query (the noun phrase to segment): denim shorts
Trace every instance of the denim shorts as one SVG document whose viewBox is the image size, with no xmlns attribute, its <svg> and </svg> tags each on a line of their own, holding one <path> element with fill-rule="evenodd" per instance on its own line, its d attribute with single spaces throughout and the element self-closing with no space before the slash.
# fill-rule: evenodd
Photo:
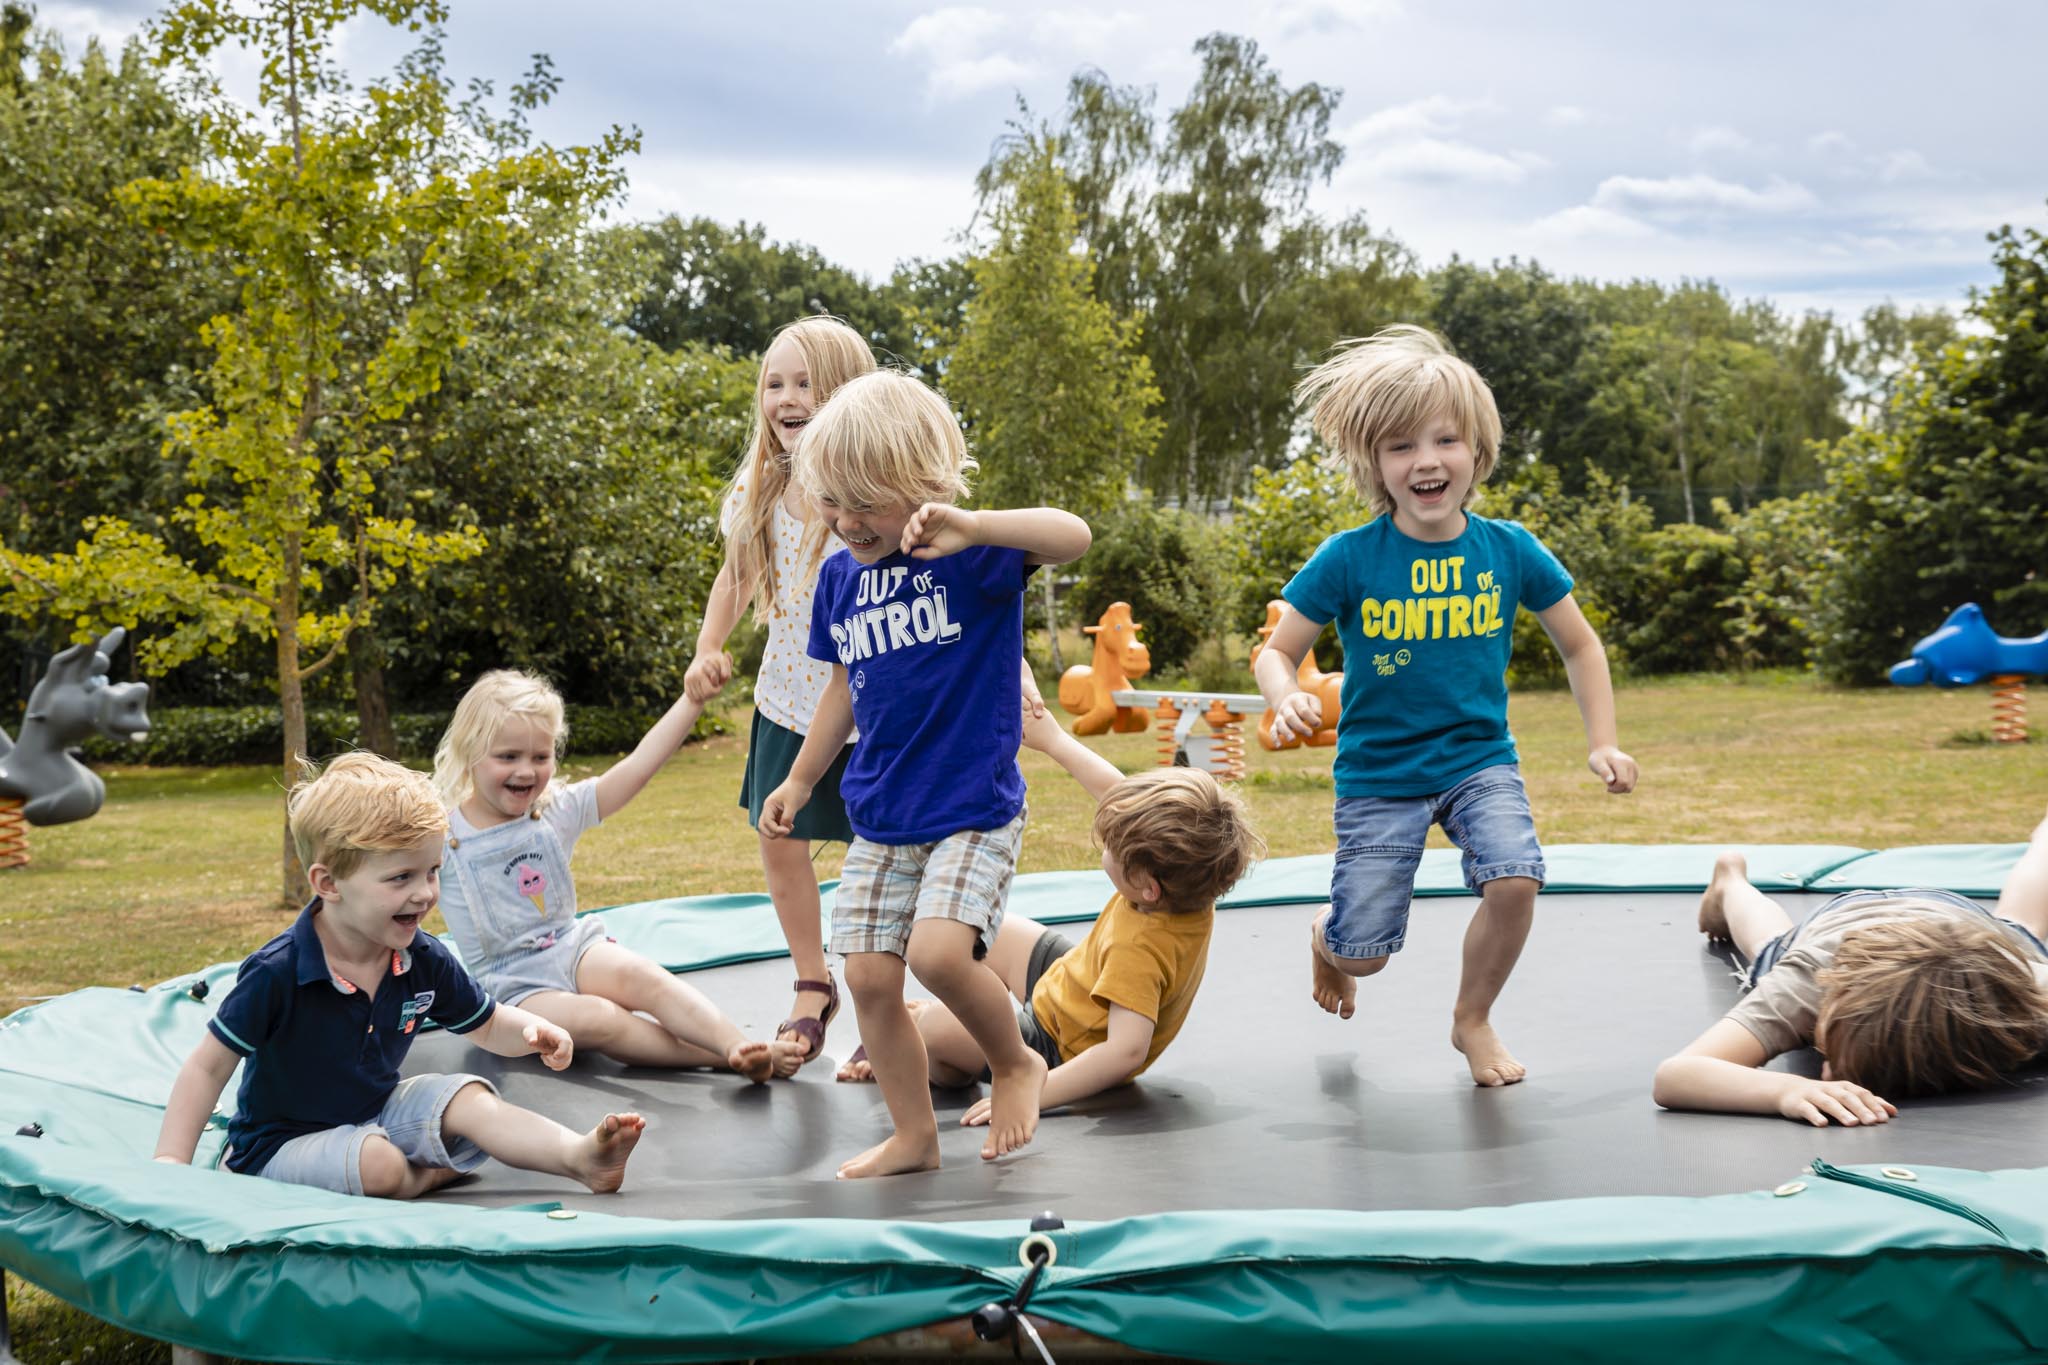
<svg viewBox="0 0 2048 1365">
<path fill-rule="evenodd" d="M 1415 879 L 1430 826 L 1436 823 L 1462 852 L 1463 885 L 1477 895 L 1488 881 L 1521 876 L 1543 883 L 1547 873 L 1517 764 L 1485 767 L 1440 794 L 1415 797 L 1339 797 L 1334 806 L 1338 847 L 1323 941 L 1332 955 L 1352 959 L 1378 958 L 1399 951 L 1404 943 Z"/>
<path fill-rule="evenodd" d="M 467 1084 L 480 1084 L 496 1092 L 490 1081 L 468 1074 L 422 1074 L 400 1081 L 373 1122 L 331 1128 L 298 1137 L 283 1145 L 259 1173 L 264 1178 L 355 1195 L 362 1195 L 361 1154 L 364 1145 L 372 1135 L 386 1138 L 415 1165 L 469 1172 L 487 1161 L 487 1155 L 471 1141 L 460 1138 L 450 1147 L 441 1132 L 445 1111 L 456 1094 Z"/>
<path fill-rule="evenodd" d="M 526 952 L 500 961 L 495 970 L 477 971 L 478 982 L 502 1004 L 517 1005 L 532 995 L 546 991 L 577 993 L 576 975 L 582 958 L 595 944 L 611 941 L 601 917 L 594 914 L 578 917 L 567 929 Z"/>
<path fill-rule="evenodd" d="M 1882 890 L 1859 890 L 1836 895 L 1803 915 L 1793 927 L 1764 945 L 1751 965 L 1744 982 L 1745 988 L 1753 988 L 1760 979 L 1771 970 L 1794 944 L 1808 922 L 1821 914 L 1859 903 L 1905 897 L 1957 907 L 1972 915 L 1980 915 L 1992 920 L 2008 933 L 2030 945 L 2048 960 L 2048 946 L 2023 925 L 1999 916 L 1989 907 L 1953 892 L 1931 888 L 1901 888 Z"/>
</svg>

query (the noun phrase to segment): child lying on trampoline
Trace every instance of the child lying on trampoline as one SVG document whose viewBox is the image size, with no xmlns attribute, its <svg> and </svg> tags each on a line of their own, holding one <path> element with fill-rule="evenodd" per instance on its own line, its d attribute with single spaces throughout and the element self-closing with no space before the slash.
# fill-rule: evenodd
<svg viewBox="0 0 2048 1365">
<path fill-rule="evenodd" d="M 1265 851 L 1240 798 L 1200 770 L 1160 767 L 1128 778 L 1047 715 L 1026 710 L 1022 742 L 1058 761 L 1098 803 L 1093 832 L 1115 892 L 1079 946 L 1059 932 L 1020 916 L 1005 917 L 987 962 L 1020 1003 L 1016 1016 L 1024 1038 L 1052 1067 L 1041 1099 L 1044 1109 L 1072 1103 L 1133 1079 L 1156 1061 L 1180 1030 L 1203 978 L 1217 901 Z M 987 1063 L 970 1035 L 942 1004 L 921 1002 L 914 1007 L 934 1086 L 956 1087 L 983 1077 Z M 988 1123 L 992 1102 L 984 1096 L 965 1112 L 963 1125 Z M 839 1074 L 842 1080 L 869 1080 L 870 1070 L 858 1053 Z"/>
<path fill-rule="evenodd" d="M 1993 1089 L 2048 1046 L 2048 821 L 2044 819 L 2006 880 L 1995 912 L 1954 893 L 1926 888 L 1851 892 L 1831 898 L 1797 923 L 1750 882 L 1741 856 L 1722 854 L 1700 905 L 1699 927 L 1711 940 L 1731 942 L 1748 964 L 1745 998 L 1680 1054 L 1661 1063 L 1655 1075 L 1653 1098 L 1666 1108 L 1780 1115 L 1817 1126 L 1884 1123 L 1898 1111 L 1893 1099 L 1960 1089 Z M 1810 1045 L 1827 1058 L 1820 1079 L 1761 1069 L 1771 1058 Z"/>
<path fill-rule="evenodd" d="M 371 754 L 352 752 L 292 791 L 287 820 L 314 895 L 293 926 L 251 955 L 174 1083 L 154 1156 L 159 1161 L 188 1165 L 221 1091 L 239 1063 L 246 1064 L 223 1160 L 232 1171 L 359 1195 L 412 1199 L 494 1158 L 514 1167 L 566 1176 L 601 1194 L 616 1191 L 645 1124 L 637 1113 L 611 1113 L 583 1135 L 500 1098 L 491 1083 L 474 1075 L 398 1075 L 419 1023 L 428 1019 L 504 1057 L 537 1053 L 558 1071 L 570 1064 L 574 1044 L 562 1029 L 526 1011 L 494 1001 L 421 923 L 434 906 L 447 821 L 434 787 L 426 777 Z"/>
</svg>

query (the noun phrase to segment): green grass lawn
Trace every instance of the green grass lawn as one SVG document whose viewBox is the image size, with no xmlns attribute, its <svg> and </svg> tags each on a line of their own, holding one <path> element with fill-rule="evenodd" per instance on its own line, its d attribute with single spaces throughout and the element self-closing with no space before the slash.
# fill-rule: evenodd
<svg viewBox="0 0 2048 1365">
<path fill-rule="evenodd" d="M 1567 692 L 1519 694 L 1510 705 L 1538 827 L 1546 843 L 1837 843 L 1867 846 L 2023 841 L 2048 801 L 2048 744 L 1988 745 L 1989 699 L 1985 690 L 1829 690 L 1801 676 L 1671 678 L 1620 689 L 1621 744 L 1642 764 L 1642 783 L 1631 797 L 1611 798 L 1586 771 L 1579 719 Z M 109 769 L 106 808 L 87 823 L 31 831 L 32 865 L 0 875 L 0 1015 L 32 997 L 88 986 L 145 983 L 246 954 L 289 923 L 275 896 L 283 799 L 274 767 L 209 769 Z M 586 907 L 667 896 L 761 888 L 755 839 L 736 803 L 745 743 L 737 735 L 687 747 L 635 803 L 580 843 L 575 874 Z M 1330 750 L 1265 754 L 1253 741 L 1245 792 L 1274 856 L 1330 850 Z M 168 1350 L 98 1326 L 9 1279 L 19 1354 L 26 1365 L 168 1359 Z M 1027 871 L 1094 866 L 1085 798 L 1047 760 L 1024 755 L 1033 811 L 1021 866 Z M 1150 734 L 1091 741 L 1128 772 L 1157 761 Z M 819 877 L 837 875 L 837 848 L 818 856 Z M 570 778 L 601 770 L 609 760 L 568 764 Z"/>
</svg>

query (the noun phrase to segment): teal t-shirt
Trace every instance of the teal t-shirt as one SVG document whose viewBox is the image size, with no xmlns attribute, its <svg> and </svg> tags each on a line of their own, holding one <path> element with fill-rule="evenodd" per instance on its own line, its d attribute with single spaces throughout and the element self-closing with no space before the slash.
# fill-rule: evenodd
<svg viewBox="0 0 2048 1365">
<path fill-rule="evenodd" d="M 1288 605 L 1313 622 L 1336 622 L 1345 657 L 1334 777 L 1338 796 L 1412 797 L 1443 792 L 1479 770 L 1518 758 L 1507 723 L 1505 675 L 1512 649 L 1512 624 L 1519 606 L 1542 612 L 1568 595 L 1574 581 L 1557 559 L 1522 524 L 1468 514 L 1466 530 L 1454 540 L 1434 543 L 1414 540 L 1397 529 L 1390 514 L 1328 538 L 1283 590 Z"/>
</svg>

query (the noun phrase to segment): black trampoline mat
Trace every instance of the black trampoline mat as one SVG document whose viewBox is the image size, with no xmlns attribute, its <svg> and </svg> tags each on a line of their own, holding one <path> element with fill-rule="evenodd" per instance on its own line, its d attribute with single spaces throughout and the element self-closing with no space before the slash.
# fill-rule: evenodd
<svg viewBox="0 0 2048 1365">
<path fill-rule="evenodd" d="M 1359 1012 L 1348 1022 L 1323 1014 L 1308 997 L 1310 906 L 1220 912 L 1203 989 L 1178 1039 L 1141 1081 L 1044 1117 L 1032 1145 L 994 1164 L 978 1159 L 984 1130 L 958 1128 L 957 1118 L 982 1090 L 934 1091 L 944 1163 L 940 1171 L 852 1183 L 833 1178 L 838 1164 L 886 1136 L 887 1114 L 875 1085 L 835 1083 L 834 1066 L 857 1042 L 850 1000 L 832 1027 L 825 1053 L 793 1079 L 756 1087 L 727 1074 L 625 1068 L 593 1055 L 556 1075 L 534 1059 L 502 1060 L 453 1037 L 432 1034 L 415 1045 L 407 1071 L 469 1071 L 492 1079 L 508 1098 L 582 1130 L 609 1110 L 636 1109 L 650 1121 L 619 1196 L 592 1196 L 571 1182 L 493 1164 L 435 1197 L 492 1206 L 554 1200 L 570 1208 L 669 1218 L 1012 1219 L 1050 1209 L 1073 1221 L 1199 1209 L 1451 1209 L 1594 1196 L 1704 1196 L 1771 1187 L 1801 1174 L 1816 1155 L 1838 1164 L 1924 1164 L 1993 1170 L 2042 1164 L 2038 1134 L 2048 1127 L 2048 1077 L 2037 1071 L 2006 1092 L 1915 1101 L 1884 1127 L 1818 1129 L 1773 1117 L 1665 1113 L 1649 1097 L 1655 1065 L 1699 1034 L 1739 996 L 1735 977 L 1694 928 L 1695 895 L 1544 895 L 1528 947 L 1493 1017 L 1530 1078 L 1509 1088 L 1477 1089 L 1448 1039 L 1462 933 L 1475 904 L 1470 898 L 1418 900 L 1405 949 L 1383 973 L 1359 982 Z M 765 1037 L 791 1004 L 791 964 L 777 959 L 688 974 L 753 1037 Z M 1817 1075 L 1818 1059 L 1808 1051 L 1774 1062 Z M 1781 897 L 1794 917 L 1821 897 Z"/>
</svg>

